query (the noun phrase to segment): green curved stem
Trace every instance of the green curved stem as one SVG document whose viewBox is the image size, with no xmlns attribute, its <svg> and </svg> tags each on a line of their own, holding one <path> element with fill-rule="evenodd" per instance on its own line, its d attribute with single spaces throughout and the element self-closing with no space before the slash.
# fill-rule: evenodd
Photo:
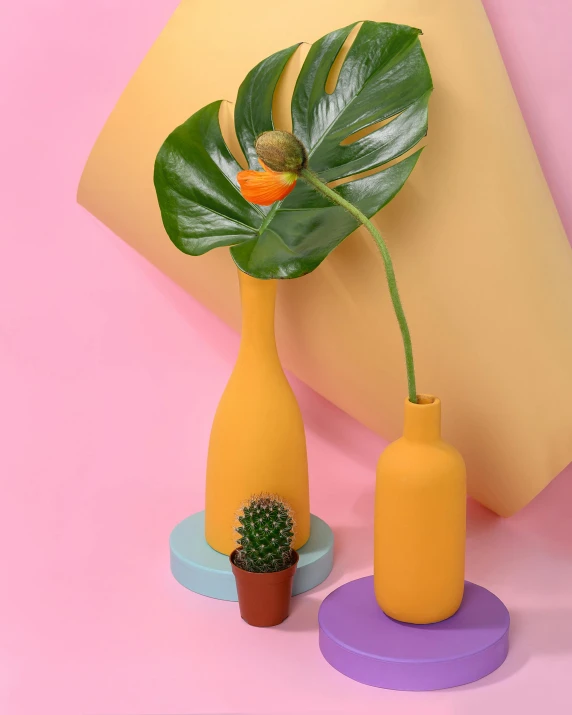
<svg viewBox="0 0 572 715">
<path fill-rule="evenodd" d="M 300 176 L 324 196 L 347 211 L 369 231 L 378 247 L 384 262 L 390 295 L 401 332 L 404 347 L 408 386 L 409 400 L 413 403 L 417 403 L 417 396 L 412 345 L 410 333 L 399 294 L 392 260 L 384 240 L 379 232 L 370 220 L 358 209 L 352 204 L 346 200 L 338 193 L 330 188 L 307 169 L 301 169 Z"/>
</svg>

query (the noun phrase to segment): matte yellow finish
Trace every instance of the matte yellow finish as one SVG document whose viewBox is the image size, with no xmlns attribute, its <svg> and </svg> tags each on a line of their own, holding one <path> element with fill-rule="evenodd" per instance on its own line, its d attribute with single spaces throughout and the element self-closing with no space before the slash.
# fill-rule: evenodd
<svg viewBox="0 0 572 715">
<path fill-rule="evenodd" d="M 432 391 L 447 405 L 442 433 L 461 450 L 467 465 L 469 493 L 498 514 L 510 515 L 528 503 L 572 458 L 572 253 L 548 190 L 480 0 L 289 0 L 285 3 L 250 0 L 183 0 L 133 77 L 107 121 L 88 160 L 78 193 L 79 202 L 228 324 L 239 330 L 240 316 L 234 266 L 226 248 L 195 258 L 182 255 L 170 242 L 162 225 L 152 180 L 154 158 L 166 136 L 194 112 L 215 99 L 234 100 L 240 82 L 254 65 L 268 55 L 302 40 L 312 42 L 325 33 L 358 20 L 390 21 L 419 27 L 434 81 L 426 149 L 402 191 L 375 219 L 391 251 L 413 341 L 419 392 Z M 402 431 L 401 401 L 406 389 L 401 338 L 388 294 L 383 265 L 371 237 L 360 229 L 351 236 L 310 276 L 281 284 L 277 303 L 276 334 L 283 365 L 321 395 L 387 439 L 396 439 Z M 306 45 L 290 64 L 275 100 L 277 128 L 289 129 L 288 101 Z M 231 106 L 223 105 L 222 121 L 233 150 Z"/>
<path fill-rule="evenodd" d="M 210 547 L 227 555 L 236 547 L 234 529 L 237 512 L 244 500 L 256 493 L 267 492 L 277 494 L 290 504 L 294 514 L 295 526 L 294 550 L 302 547 L 310 536 L 310 518 L 308 472 L 305 434 L 300 409 L 280 363 L 274 335 L 274 319 L 277 282 L 257 280 L 239 271 L 240 290 L 242 305 L 242 336 L 237 362 L 220 402 L 212 426 L 207 465 L 205 535 Z"/>
<path fill-rule="evenodd" d="M 458 451 L 440 438 L 441 404 L 437 398 L 422 396 L 419 404 L 405 403 L 405 423 L 403 436 L 385 449 L 378 463 L 375 505 L 374 560 L 374 579 L 376 599 L 385 613 L 396 620 L 418 624 L 434 623 L 452 616 L 459 608 L 463 597 L 466 529 L 466 478 L 464 461 Z"/>
</svg>

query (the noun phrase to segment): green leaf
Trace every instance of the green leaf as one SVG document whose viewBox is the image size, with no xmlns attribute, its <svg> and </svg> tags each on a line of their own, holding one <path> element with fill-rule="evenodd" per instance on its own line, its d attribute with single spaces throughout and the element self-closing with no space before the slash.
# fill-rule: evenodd
<svg viewBox="0 0 572 715">
<path fill-rule="evenodd" d="M 256 138 L 265 131 L 269 131 L 275 129 L 272 117 L 272 102 L 277 83 L 288 61 L 299 46 L 298 44 L 276 53 L 259 64 L 248 74 L 239 89 L 235 110 L 235 128 L 240 145 L 251 169 L 259 171 L 260 167 L 254 145 Z"/>
<path fill-rule="evenodd" d="M 165 229 L 173 242 L 181 250 L 192 255 L 200 255 L 216 247 L 233 245 L 239 241 L 252 239 L 261 225 L 264 217 L 261 211 L 242 197 L 236 178 L 241 168 L 229 151 L 222 137 L 218 118 L 221 101 L 217 101 L 198 111 L 172 133 L 162 146 L 156 159 L 154 178 Z"/>
<path fill-rule="evenodd" d="M 286 200 L 265 208 L 248 203 L 241 195 L 236 176 L 241 169 L 223 140 L 219 122 L 220 101 L 200 110 L 169 136 L 157 155 L 154 180 L 164 225 L 170 238 L 183 252 L 196 256 L 219 246 L 231 246 L 231 255 L 240 269 L 258 278 L 294 278 L 313 271 L 340 242 L 357 228 L 357 221 L 341 207 L 334 206 L 301 179 Z M 334 61 L 354 25 L 327 34 L 312 46 L 300 72 L 292 99 L 293 131 L 308 149 L 309 168 L 326 182 L 353 176 L 389 163 L 414 148 L 427 132 L 427 103 L 432 88 L 430 72 L 419 41 L 419 29 L 386 23 L 364 22 L 343 63 L 335 89 L 330 95 L 325 89 Z M 251 169 L 260 169 L 253 143 L 261 132 L 273 129 L 272 100 L 281 74 L 298 46 L 294 45 L 260 62 L 247 76 L 239 89 L 235 112 L 235 126 L 238 139 Z M 420 150 L 378 172 L 340 184 L 336 190 L 368 216 L 374 215 L 393 198 L 407 180 L 419 156 Z M 380 123 L 384 124 L 351 142 L 352 135 Z"/>
<path fill-rule="evenodd" d="M 417 143 L 427 132 L 427 104 L 432 85 L 429 69 L 418 39 L 420 31 L 407 26 L 384 23 L 364 22 L 343 63 L 335 89 L 330 95 L 325 91 L 325 84 L 332 64 L 353 26 L 331 33 L 314 44 L 299 75 L 292 102 L 293 133 L 301 139 L 309 152 L 311 168 L 324 180 L 330 181 L 375 167 L 399 156 Z M 403 112 L 387 125 L 359 140 L 344 146 L 340 143 L 350 135 Z"/>
</svg>

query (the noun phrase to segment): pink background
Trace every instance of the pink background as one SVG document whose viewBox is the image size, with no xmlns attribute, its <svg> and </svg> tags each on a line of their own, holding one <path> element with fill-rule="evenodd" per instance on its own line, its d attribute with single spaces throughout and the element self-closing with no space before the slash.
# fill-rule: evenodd
<svg viewBox="0 0 572 715">
<path fill-rule="evenodd" d="M 571 713 L 572 625 L 572 471 L 562 475 L 524 511 L 505 521 L 470 502 L 467 577 L 495 591 L 512 611 L 512 650 L 504 666 L 486 680 L 451 691 L 425 694 L 396 693 L 367 688 L 343 677 L 323 662 L 317 647 L 316 616 L 321 599 L 339 583 L 371 572 L 373 471 L 383 442 L 298 383 L 294 383 L 307 425 L 314 511 L 334 526 L 337 542 L 335 571 L 322 587 L 296 600 L 291 618 L 270 631 L 249 628 L 239 619 L 236 604 L 205 599 L 182 589 L 169 573 L 168 536 L 175 523 L 202 506 L 203 476 L 210 421 L 234 359 L 239 338 L 75 204 L 75 191 L 84 161 L 113 104 L 176 5 L 176 0 L 4 0 L 0 15 L 2 237 L 0 347 L 2 461 L 0 679 L 0 712 L 8 715 L 102 713 L 439 713 Z M 572 236 L 572 144 L 569 140 L 572 101 L 570 28 L 572 7 L 564 0 L 487 0 L 486 6 L 547 177 L 568 232 Z"/>
</svg>

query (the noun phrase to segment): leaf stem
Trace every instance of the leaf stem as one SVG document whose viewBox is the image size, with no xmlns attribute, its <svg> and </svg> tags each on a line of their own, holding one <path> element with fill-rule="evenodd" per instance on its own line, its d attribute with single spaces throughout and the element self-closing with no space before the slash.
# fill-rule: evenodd
<svg viewBox="0 0 572 715">
<path fill-rule="evenodd" d="M 345 209 L 361 224 L 368 230 L 377 245 L 384 262 L 389 290 L 396 317 L 401 331 L 404 349 L 408 384 L 409 401 L 417 404 L 417 399 L 415 375 L 411 337 L 398 290 L 394 268 L 390 254 L 383 238 L 371 221 L 357 208 L 345 199 L 337 192 L 330 188 L 307 169 L 301 169 L 300 176 L 329 200 Z"/>
</svg>

